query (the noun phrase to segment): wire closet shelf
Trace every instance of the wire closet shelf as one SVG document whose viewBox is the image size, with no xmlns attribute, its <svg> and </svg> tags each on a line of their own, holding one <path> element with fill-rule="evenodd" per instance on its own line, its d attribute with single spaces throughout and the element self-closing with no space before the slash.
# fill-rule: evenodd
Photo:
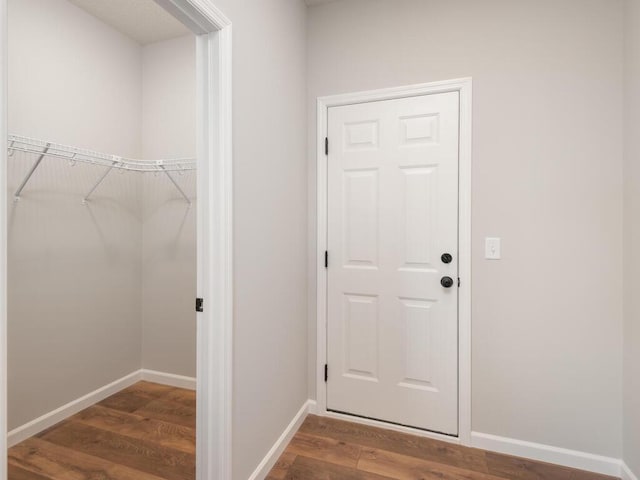
<svg viewBox="0 0 640 480">
<path fill-rule="evenodd" d="M 196 170 L 197 162 L 195 158 L 162 159 L 156 160 L 143 160 L 127 158 L 37 139 L 16 135 L 8 135 L 8 148 L 10 157 L 16 151 L 29 153 L 38 157 L 15 193 L 14 198 L 18 200 L 24 188 L 35 171 L 45 157 L 52 157 L 67 160 L 72 164 L 83 163 L 107 168 L 83 200 L 84 204 L 92 194 L 113 169 L 140 172 L 164 173 L 190 205 L 191 201 L 170 173 Z"/>
</svg>

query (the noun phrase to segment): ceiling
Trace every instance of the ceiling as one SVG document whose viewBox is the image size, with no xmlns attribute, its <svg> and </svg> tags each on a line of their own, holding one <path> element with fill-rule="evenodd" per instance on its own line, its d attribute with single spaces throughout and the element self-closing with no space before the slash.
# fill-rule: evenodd
<svg viewBox="0 0 640 480">
<path fill-rule="evenodd" d="M 145 45 L 182 36 L 190 32 L 185 26 L 152 0 L 68 0 L 72 3 L 141 44 Z"/>
<path fill-rule="evenodd" d="M 309 6 L 317 5 L 336 1 L 338 0 L 305 0 L 306 4 Z"/>
</svg>

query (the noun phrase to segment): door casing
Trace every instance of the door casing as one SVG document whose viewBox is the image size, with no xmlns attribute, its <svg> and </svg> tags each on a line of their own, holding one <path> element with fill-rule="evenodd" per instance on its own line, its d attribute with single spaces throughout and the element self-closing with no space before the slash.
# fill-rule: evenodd
<svg viewBox="0 0 640 480">
<path fill-rule="evenodd" d="M 216 480 L 232 478 L 231 468 L 232 406 L 232 333 L 233 329 L 232 210 L 232 31 L 231 22 L 214 4 L 214 0 L 154 0 L 188 27 L 197 37 L 197 115 L 198 197 L 197 209 L 198 249 L 197 296 L 205 299 L 205 311 L 197 314 L 197 444 L 196 464 L 197 480 Z M 8 13 L 8 0 L 0 0 L 0 191 L 0 316 L 0 432 L 6 432 L 0 435 L 0 480 L 7 480 L 7 191 Z"/>
<path fill-rule="evenodd" d="M 471 445 L 471 175 L 472 153 L 472 78 L 462 78 L 451 80 L 331 96 L 321 97 L 317 100 L 317 159 L 316 262 L 316 349 L 317 353 L 316 372 L 316 414 L 371 425 L 464 445 Z M 327 361 L 327 271 L 325 267 L 325 252 L 327 248 L 328 194 L 327 156 L 325 150 L 328 127 L 328 109 L 332 107 L 434 94 L 459 91 L 460 99 L 459 163 L 459 272 L 460 278 L 458 316 L 459 329 L 458 342 L 458 364 L 459 396 L 458 401 L 459 435 L 454 437 L 412 428 L 327 411 L 327 390 L 325 380 L 325 365 Z"/>
</svg>

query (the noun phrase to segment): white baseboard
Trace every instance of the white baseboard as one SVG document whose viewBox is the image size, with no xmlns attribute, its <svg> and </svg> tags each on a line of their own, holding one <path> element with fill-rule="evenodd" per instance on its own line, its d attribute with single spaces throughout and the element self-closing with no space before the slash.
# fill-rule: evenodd
<svg viewBox="0 0 640 480">
<path fill-rule="evenodd" d="M 249 478 L 249 480 L 263 480 L 275 465 L 291 440 L 300 427 L 311 410 L 315 410 L 315 401 L 307 400 L 278 439 Z"/>
<path fill-rule="evenodd" d="M 165 385 L 181 388 L 192 390 L 196 390 L 196 378 L 167 373 L 145 369 L 140 370 L 142 380 Z"/>
<path fill-rule="evenodd" d="M 25 424 L 10 431 L 7 436 L 7 442 L 9 447 L 13 446 L 51 427 L 69 417 L 136 383 L 142 379 L 141 371 L 139 370 L 132 373 L 66 404 Z"/>
<path fill-rule="evenodd" d="M 638 480 L 638 478 L 631 470 L 626 464 L 627 463 L 623 462 L 621 464 L 621 480 Z"/>
<path fill-rule="evenodd" d="M 307 401 L 308 409 L 308 414 L 313 415 L 317 415 L 317 402 L 314 400 L 310 399 Z"/>
<path fill-rule="evenodd" d="M 620 476 L 622 463 L 619 459 L 556 447 L 476 432 L 471 432 L 472 447 L 496 452 L 569 467 L 612 476 Z"/>
</svg>

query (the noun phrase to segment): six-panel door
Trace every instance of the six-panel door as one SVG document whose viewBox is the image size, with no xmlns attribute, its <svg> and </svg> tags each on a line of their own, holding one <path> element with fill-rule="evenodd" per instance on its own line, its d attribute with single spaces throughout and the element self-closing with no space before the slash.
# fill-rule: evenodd
<svg viewBox="0 0 640 480">
<path fill-rule="evenodd" d="M 452 92 L 329 108 L 328 131 L 330 146 L 328 161 L 328 363 L 327 408 L 332 410 L 454 435 L 458 433 L 458 178 L 459 93 Z M 450 277 L 454 284 L 447 289 L 441 283 L 442 277 Z M 445 264 L 441 256 L 447 252 L 453 258 Z"/>
</svg>

